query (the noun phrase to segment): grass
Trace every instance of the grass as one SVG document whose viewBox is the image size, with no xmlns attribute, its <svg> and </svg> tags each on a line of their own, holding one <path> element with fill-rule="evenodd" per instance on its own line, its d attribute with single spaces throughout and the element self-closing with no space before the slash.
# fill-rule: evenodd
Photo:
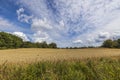
<svg viewBox="0 0 120 80">
<path fill-rule="evenodd" d="M 72 58 L 77 59 L 91 58 L 94 57 L 104 57 L 108 56 L 106 57 L 113 56 L 119 56 L 120 54 L 120 49 L 36 49 L 32 48 L 30 49 L 14 49 L 4 50 L 0 50 L 0 64 L 4 64 L 2 63 L 6 61 L 6 60 L 10 63 L 21 63 L 25 62 L 27 63 L 31 62 L 30 63 L 34 61 L 40 61 L 47 60 L 51 61 L 58 60 L 68 60 Z"/>
<path fill-rule="evenodd" d="M 1 58 L 0 67 L 0 80 L 120 80 L 120 50 L 118 49 L 76 49 L 78 50 L 70 49 L 34 49 L 30 48 L 32 49 L 20 49 L 0 50 L 0 60 Z"/>
<path fill-rule="evenodd" d="M 77 60 L 71 60 L 53 61 L 44 61 L 36 62 L 29 64 L 7 64 L 7 62 L 1 65 L 0 68 L 0 80 L 120 80 L 120 59 L 102 58 L 96 59 L 98 58 L 92 58 L 94 59 Z"/>
</svg>

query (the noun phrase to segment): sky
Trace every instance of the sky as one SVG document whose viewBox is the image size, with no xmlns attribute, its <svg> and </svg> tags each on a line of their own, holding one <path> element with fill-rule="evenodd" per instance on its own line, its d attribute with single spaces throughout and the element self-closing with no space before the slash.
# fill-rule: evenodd
<svg viewBox="0 0 120 80">
<path fill-rule="evenodd" d="M 25 41 L 38 42 L 46 41 L 49 43 L 53 42 L 57 43 L 58 47 L 69 47 L 96 46 L 100 46 L 103 42 L 104 40 L 109 39 L 116 39 L 120 38 L 120 0 L 0 0 L 0 31 L 5 31 L 20 37 Z"/>
</svg>

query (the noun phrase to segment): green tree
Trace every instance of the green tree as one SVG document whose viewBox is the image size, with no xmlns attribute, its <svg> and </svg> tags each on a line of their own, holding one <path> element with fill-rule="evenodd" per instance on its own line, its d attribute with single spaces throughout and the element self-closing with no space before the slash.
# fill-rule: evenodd
<svg viewBox="0 0 120 80">
<path fill-rule="evenodd" d="M 111 48 L 115 47 L 114 46 L 114 44 L 112 40 L 111 39 L 107 39 L 109 40 L 104 41 L 102 45 L 102 47 Z"/>
<path fill-rule="evenodd" d="M 29 41 L 25 42 L 23 42 L 23 41 L 20 37 L 10 34 L 11 33 L 0 32 L 0 48 L 56 48 L 57 47 L 56 43 L 47 44 L 47 43 L 48 42 L 44 41 L 40 43 L 34 43 Z"/>
<path fill-rule="evenodd" d="M 23 43 L 22 47 L 25 48 L 34 48 L 35 46 L 35 44 L 31 42 L 27 41 L 28 42 L 23 42 Z"/>
<path fill-rule="evenodd" d="M 49 46 L 48 44 L 49 48 L 57 48 L 57 47 L 56 43 L 52 43 L 54 42 L 50 43 Z"/>
<path fill-rule="evenodd" d="M 40 43 L 41 47 L 44 48 L 48 48 L 48 43 L 47 45 L 46 41 L 44 41 Z"/>
<path fill-rule="evenodd" d="M 118 39 L 117 41 L 118 45 L 117 43 L 117 48 L 120 48 L 120 39 Z"/>
<path fill-rule="evenodd" d="M 21 46 L 23 42 L 24 41 L 20 38 L 14 35 L 8 33 L 2 32 L 0 32 L 0 47 L 3 48 L 17 48 L 21 47 Z"/>
</svg>

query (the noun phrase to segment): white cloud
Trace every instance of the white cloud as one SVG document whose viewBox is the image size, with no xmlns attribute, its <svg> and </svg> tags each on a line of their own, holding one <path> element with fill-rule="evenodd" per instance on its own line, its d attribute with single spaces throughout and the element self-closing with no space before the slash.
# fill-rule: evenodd
<svg viewBox="0 0 120 80">
<path fill-rule="evenodd" d="M 45 17 L 47 16 L 51 13 L 49 13 L 46 5 L 45 4 L 45 0 L 30 0 L 32 1 L 26 0 L 21 0 L 17 2 L 19 4 L 25 7 L 31 11 L 33 13 L 39 17 L 42 17 L 40 16 Z"/>
<path fill-rule="evenodd" d="M 73 42 L 73 43 L 78 44 L 82 44 L 84 42 L 81 40 L 76 40 L 74 41 Z"/>
<path fill-rule="evenodd" d="M 32 1 L 26 0 L 20 0 L 19 2 L 32 13 L 35 17 L 32 18 L 31 28 L 34 30 L 34 34 L 41 35 L 46 34 L 51 39 L 55 41 L 57 41 L 61 44 L 58 46 L 62 46 L 64 44 L 73 46 L 75 45 L 74 43 L 72 44 L 69 42 L 74 42 L 78 43 L 74 40 L 78 40 L 78 42 L 80 42 L 82 41 L 82 44 L 93 45 L 97 45 L 104 41 L 104 40 L 109 38 L 113 38 L 113 36 L 117 36 L 117 38 L 120 36 L 115 33 L 116 32 L 120 30 L 120 0 L 95 0 L 97 1 L 93 0 L 30 0 Z M 34 40 L 38 41 L 45 40 L 49 41 L 50 40 L 45 37 L 43 38 L 34 37 Z M 23 13 L 24 12 L 24 8 L 17 12 Z M 26 19 L 26 21 L 24 20 L 26 23 L 27 21 Z M 59 42 L 63 42 L 62 44 Z"/>
<path fill-rule="evenodd" d="M 21 13 L 24 13 L 24 9 L 22 8 L 20 8 L 20 9 L 16 11 L 19 16 Z"/>
<path fill-rule="evenodd" d="M 63 20 L 62 20 L 60 21 L 59 22 L 58 29 L 64 31 L 66 29 L 65 24 Z"/>
<path fill-rule="evenodd" d="M 106 31 L 113 32 L 120 31 L 120 14 L 117 18 L 116 16 L 116 19 L 111 20 L 108 24 L 104 25 L 103 31 L 104 30 L 108 30 Z"/>
<path fill-rule="evenodd" d="M 0 17 L 0 31 L 8 31 L 6 32 L 19 31 L 24 30 L 24 29 L 18 26 L 13 23 L 2 17 Z"/>
<path fill-rule="evenodd" d="M 101 43 L 106 40 L 111 38 L 110 33 L 108 32 L 102 32 L 98 33 L 96 37 L 94 39 L 95 43 Z"/>
<path fill-rule="evenodd" d="M 24 31 L 24 29 L 18 26 L 13 23 L 2 17 L 0 17 L 0 31 L 5 31 L 9 33 L 11 33 L 17 36 L 22 38 L 24 41 L 28 41 L 29 40 L 26 35 L 22 32 L 19 31 Z"/>
<path fill-rule="evenodd" d="M 110 34 L 107 32 L 101 32 L 98 34 L 98 38 L 106 39 L 110 38 Z"/>
<path fill-rule="evenodd" d="M 43 20 L 41 19 L 34 18 L 32 21 L 31 27 L 32 29 L 37 31 L 42 30 L 47 30 L 52 29 L 52 26 L 50 25 L 46 19 L 45 17 Z"/>
<path fill-rule="evenodd" d="M 33 32 L 34 30 L 34 34 L 30 36 L 32 36 L 31 39 L 35 42 L 49 41 L 48 40 L 50 41 L 50 38 L 48 39 L 49 36 L 47 32 L 49 29 L 49 32 L 52 28 L 52 27 L 47 19 L 45 18 L 42 19 L 31 16 L 29 16 L 25 14 L 20 14 L 23 13 L 24 13 L 24 9 L 23 8 L 19 8 L 21 9 L 17 10 L 18 18 L 19 20 L 24 22 L 29 23 L 30 19 L 31 21 L 30 25 L 31 23 L 31 28 Z M 21 16 L 25 16 L 24 15 L 29 17 L 30 18 L 23 17 Z"/>
<path fill-rule="evenodd" d="M 120 31 L 117 31 L 112 34 L 112 39 L 114 39 L 115 40 L 120 38 Z"/>
<path fill-rule="evenodd" d="M 47 33 L 39 31 L 35 32 L 37 33 L 34 33 L 32 37 L 34 38 L 32 38 L 34 42 L 38 42 L 47 41 L 45 40 L 49 39 L 49 35 Z"/>
<path fill-rule="evenodd" d="M 22 32 L 14 32 L 11 34 L 13 34 L 23 39 L 23 41 L 29 41 L 28 37 L 26 36 L 27 35 Z"/>
<path fill-rule="evenodd" d="M 22 22 L 30 23 L 30 21 L 33 17 L 34 16 L 29 16 L 25 14 L 24 13 L 25 9 L 24 11 L 24 8 L 21 8 L 16 11 L 18 16 L 18 20 Z"/>
</svg>

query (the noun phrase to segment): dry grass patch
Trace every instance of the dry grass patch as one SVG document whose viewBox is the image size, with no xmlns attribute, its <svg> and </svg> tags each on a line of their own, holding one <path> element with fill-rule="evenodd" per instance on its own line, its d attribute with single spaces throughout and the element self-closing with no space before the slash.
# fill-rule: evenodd
<svg viewBox="0 0 120 80">
<path fill-rule="evenodd" d="M 13 63 L 24 62 L 29 62 L 27 63 L 35 61 L 48 60 L 62 60 L 66 59 L 64 60 L 75 59 L 80 59 L 89 58 L 98 57 L 102 57 L 119 56 L 120 54 L 120 49 L 42 49 L 31 48 L 27 49 L 14 49 L 4 50 L 0 50 L 0 63 L 2 63 L 6 61 L 9 62 Z"/>
</svg>

